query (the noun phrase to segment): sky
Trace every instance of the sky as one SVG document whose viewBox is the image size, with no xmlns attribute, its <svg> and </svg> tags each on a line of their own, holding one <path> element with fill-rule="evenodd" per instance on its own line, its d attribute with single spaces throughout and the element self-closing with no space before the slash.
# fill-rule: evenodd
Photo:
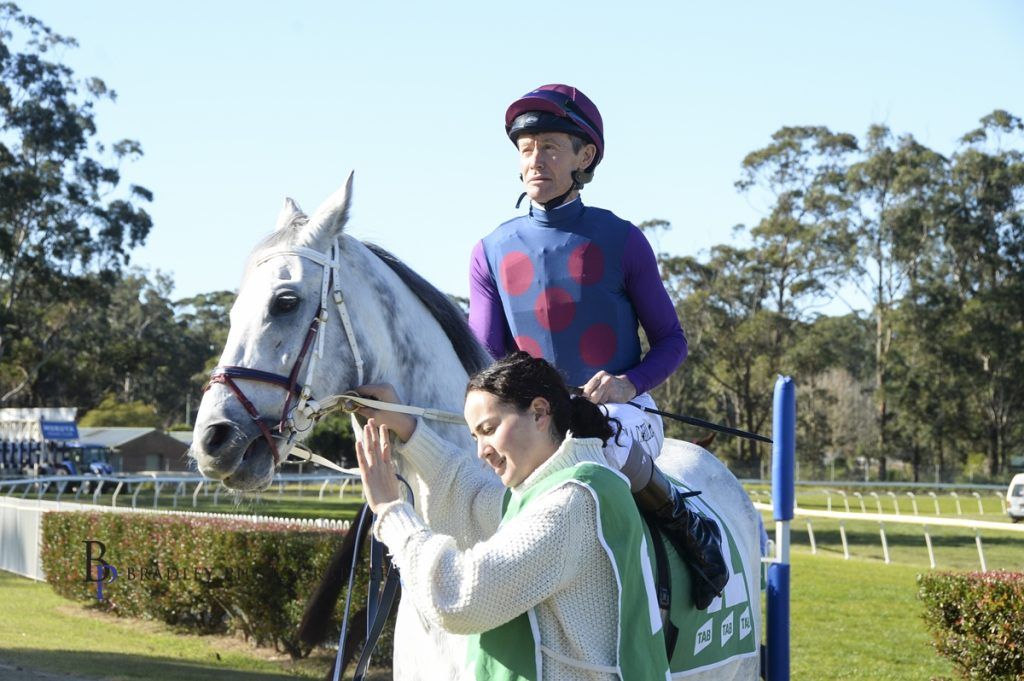
<svg viewBox="0 0 1024 681">
<path fill-rule="evenodd" d="M 349 233 L 391 250 L 445 292 L 468 295 L 468 260 L 474 243 L 512 216 L 520 189 L 517 153 L 503 130 L 504 110 L 514 99 L 541 84 L 563 82 L 577 86 L 597 104 L 605 121 L 606 156 L 582 198 L 634 222 L 657 218 L 672 222 L 654 244 L 658 251 L 697 256 L 718 243 L 737 243 L 735 224 L 755 225 L 768 207 L 734 189 L 745 154 L 767 145 L 773 132 L 786 125 L 820 125 L 861 136 L 873 123 L 883 123 L 945 154 L 954 151 L 958 138 L 996 107 L 1024 117 L 1024 3 L 1013 0 L 809 2 L 554 2 L 550 3 L 428 2 L 173 2 L 34 0 L 19 3 L 23 10 L 80 45 L 59 55 L 80 76 L 98 76 L 119 94 L 97 109 L 98 136 L 109 143 L 126 137 L 140 141 L 145 155 L 121 169 L 124 180 L 153 190 L 153 229 L 145 245 L 133 253 L 132 264 L 172 275 L 178 297 L 238 287 L 248 250 L 271 229 L 285 196 L 292 197 L 309 213 L 356 171 Z"/>
</svg>

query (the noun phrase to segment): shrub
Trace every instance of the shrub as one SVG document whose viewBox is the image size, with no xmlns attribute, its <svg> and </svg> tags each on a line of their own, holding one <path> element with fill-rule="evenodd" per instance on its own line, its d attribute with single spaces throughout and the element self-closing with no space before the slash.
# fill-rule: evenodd
<svg viewBox="0 0 1024 681">
<path fill-rule="evenodd" d="M 307 654 L 297 639 L 297 629 L 305 604 L 344 533 L 287 524 L 258 523 L 203 517 L 125 513 L 56 512 L 43 515 L 42 561 L 48 582 L 59 595 L 120 615 L 156 619 L 199 633 L 239 633 L 260 645 L 272 645 L 296 658 Z M 98 599 L 96 582 L 86 582 L 87 541 L 102 542 L 105 552 L 101 558 L 118 570 L 118 579 L 103 585 L 103 599 Z M 391 628 L 389 624 L 374 655 L 374 663 L 391 663 Z M 354 609 L 366 602 L 367 584 L 366 569 L 360 569 L 353 591 Z M 337 641 L 344 598 L 336 607 L 332 635 Z M 95 580 L 101 546 L 92 544 L 92 576 Z"/>
<path fill-rule="evenodd" d="M 1024 573 L 993 571 L 981 573 L 932 573 L 918 576 L 919 596 L 925 605 L 925 620 L 932 634 L 937 651 L 949 659 L 965 679 L 1024 679 Z"/>
</svg>

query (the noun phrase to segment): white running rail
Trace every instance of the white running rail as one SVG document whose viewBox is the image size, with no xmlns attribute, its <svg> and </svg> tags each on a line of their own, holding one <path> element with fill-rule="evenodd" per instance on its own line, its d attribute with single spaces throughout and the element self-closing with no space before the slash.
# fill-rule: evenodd
<svg viewBox="0 0 1024 681">
<path fill-rule="evenodd" d="M 797 507 L 794 512 L 794 516 L 806 519 L 811 545 L 812 553 L 818 553 L 810 518 L 825 518 L 839 520 L 840 535 L 845 559 L 849 559 L 850 555 L 845 529 L 845 521 L 849 520 L 869 522 L 878 522 L 883 551 L 884 561 L 890 563 L 887 539 L 885 533 L 885 523 L 896 523 L 922 526 L 931 567 L 935 569 L 936 563 L 929 528 L 935 526 L 960 528 L 973 530 L 979 558 L 980 569 L 984 572 L 987 568 L 981 535 L 981 530 L 988 530 L 1021 534 L 1024 541 L 1024 524 L 929 516 L 913 516 L 904 514 L 864 513 L 807 509 Z M 754 501 L 754 506 L 760 511 L 772 511 L 772 506 Z"/>
</svg>

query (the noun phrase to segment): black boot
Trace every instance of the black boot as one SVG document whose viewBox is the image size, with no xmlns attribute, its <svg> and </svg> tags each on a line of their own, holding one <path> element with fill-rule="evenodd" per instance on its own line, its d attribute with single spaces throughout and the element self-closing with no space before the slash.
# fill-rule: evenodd
<svg viewBox="0 0 1024 681">
<path fill-rule="evenodd" d="M 720 530 L 717 524 L 686 504 L 685 498 L 696 493 L 683 493 L 654 465 L 650 457 L 634 448 L 622 470 L 631 480 L 634 498 L 640 511 L 652 519 L 654 523 L 670 541 L 690 571 L 694 604 L 698 610 L 705 610 L 716 596 L 720 596 L 729 578 L 729 571 L 722 550 Z"/>
</svg>

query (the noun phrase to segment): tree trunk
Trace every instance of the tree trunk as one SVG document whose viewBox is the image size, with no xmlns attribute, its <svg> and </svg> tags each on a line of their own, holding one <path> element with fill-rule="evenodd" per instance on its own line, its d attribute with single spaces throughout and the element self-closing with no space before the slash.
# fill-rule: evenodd
<svg viewBox="0 0 1024 681">
<path fill-rule="evenodd" d="M 1000 434 L 998 425 L 994 423 L 989 428 L 989 475 L 994 479 L 1000 474 Z"/>
<path fill-rule="evenodd" d="M 912 449 L 912 469 L 913 481 L 916 483 L 920 481 L 920 469 L 921 457 L 920 452 L 921 448 L 916 438 L 915 437 Z"/>
</svg>

